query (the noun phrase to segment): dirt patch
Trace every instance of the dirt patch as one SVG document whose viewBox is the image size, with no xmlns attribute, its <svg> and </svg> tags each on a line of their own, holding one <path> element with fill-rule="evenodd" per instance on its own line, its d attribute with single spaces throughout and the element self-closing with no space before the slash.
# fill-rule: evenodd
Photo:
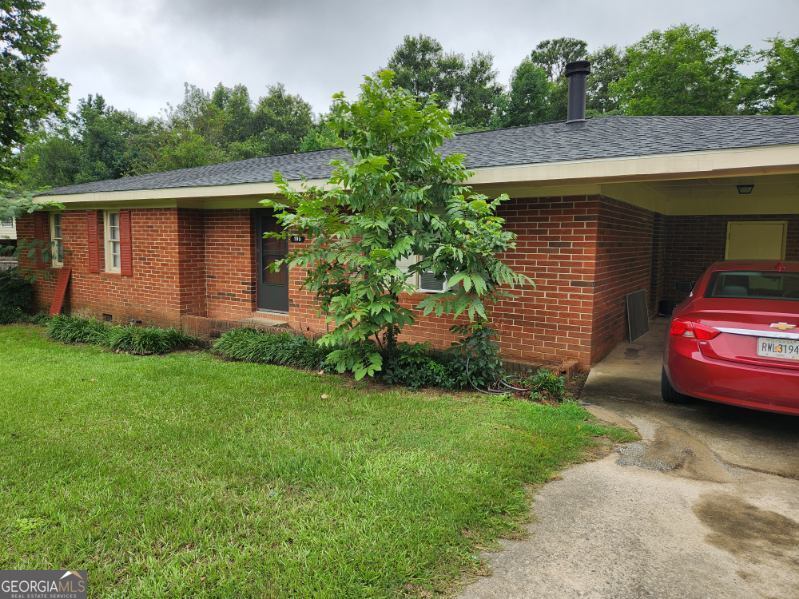
<svg viewBox="0 0 799 599">
<path fill-rule="evenodd" d="M 620 457 L 617 463 L 623 466 L 633 466 L 670 473 L 687 478 L 722 483 L 731 481 L 732 477 L 727 469 L 705 443 L 681 430 L 670 426 L 659 426 L 652 441 L 628 444 L 617 448 Z"/>
<path fill-rule="evenodd" d="M 742 555 L 755 562 L 762 561 L 763 557 L 771 556 L 794 567 L 799 566 L 799 522 L 773 511 L 761 509 L 736 496 L 722 493 L 713 493 L 702 496 L 692 510 L 702 522 L 713 531 L 707 535 L 706 540 L 713 545 L 738 556 Z"/>
</svg>

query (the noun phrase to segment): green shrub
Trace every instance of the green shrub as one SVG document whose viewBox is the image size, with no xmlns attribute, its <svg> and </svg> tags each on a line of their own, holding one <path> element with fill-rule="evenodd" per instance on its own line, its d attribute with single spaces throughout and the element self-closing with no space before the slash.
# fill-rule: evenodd
<svg viewBox="0 0 799 599">
<path fill-rule="evenodd" d="M 0 305 L 0 324 L 9 324 L 27 321 L 28 317 L 19 307 L 13 306 L 8 306 Z"/>
<path fill-rule="evenodd" d="M 0 306 L 0 325 L 4 324 L 25 323 L 40 325 L 45 325 L 48 323 L 50 316 L 44 313 L 39 313 L 32 315 L 28 314 L 18 307 Z"/>
<path fill-rule="evenodd" d="M 307 369 L 316 369 L 322 367 L 330 350 L 319 346 L 315 342 L 295 333 L 285 332 L 260 331 L 252 329 L 233 329 L 220 337 L 213 345 L 212 351 L 221 356 L 232 360 L 292 366 Z"/>
<path fill-rule="evenodd" d="M 107 345 L 108 334 L 111 327 L 105 323 L 92 319 L 67 315 L 56 315 L 51 318 L 47 324 L 47 333 L 50 338 L 65 343 L 87 343 L 103 345 Z"/>
<path fill-rule="evenodd" d="M 143 327 L 131 325 L 109 327 L 103 341 L 109 348 L 115 351 L 140 355 L 163 354 L 197 345 L 198 341 L 192 337 L 174 328 Z"/>
<path fill-rule="evenodd" d="M 531 376 L 525 380 L 525 386 L 530 389 L 531 399 L 538 400 L 546 400 L 563 401 L 566 397 L 565 378 L 545 368 L 540 368 Z"/>
<path fill-rule="evenodd" d="M 383 380 L 386 384 L 407 386 L 412 389 L 418 389 L 424 387 L 430 387 L 453 388 L 453 380 L 449 373 L 447 365 L 432 352 L 428 344 L 408 344 L 402 343 L 397 346 L 395 354 L 389 358 L 385 360 L 382 375 Z"/>
<path fill-rule="evenodd" d="M 446 353 L 446 361 L 448 373 L 452 380 L 452 388 L 473 388 L 484 389 L 493 387 L 503 374 L 503 368 L 498 345 L 494 340 L 496 333 L 493 329 L 482 326 L 475 328 L 468 326 L 455 326 L 452 330 L 457 333 L 466 335 L 463 339 L 453 345 Z"/>
<path fill-rule="evenodd" d="M 154 327 L 143 327 L 132 325 L 114 326 L 89 318 L 65 315 L 55 315 L 47 323 L 47 332 L 50 338 L 67 343 L 87 343 L 104 346 L 116 351 L 140 355 L 162 354 L 194 346 L 200 343 L 195 339 L 173 328 L 165 329 Z"/>
<path fill-rule="evenodd" d="M 21 273 L 18 269 L 14 268 L 9 270 L 0 272 L 0 308 L 17 308 L 26 313 L 32 312 L 34 293 L 33 286 L 30 280 Z"/>
<path fill-rule="evenodd" d="M 28 317 L 27 321 L 33 324 L 42 326 L 46 326 L 49 322 L 51 317 L 48 313 L 40 312 Z"/>
</svg>

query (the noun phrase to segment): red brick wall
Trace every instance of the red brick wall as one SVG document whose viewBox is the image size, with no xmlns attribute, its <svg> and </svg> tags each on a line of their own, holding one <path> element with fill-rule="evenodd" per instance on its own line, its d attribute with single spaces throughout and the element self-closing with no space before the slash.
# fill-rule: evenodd
<svg viewBox="0 0 799 599">
<path fill-rule="evenodd" d="M 179 211 L 175 209 L 133 209 L 131 213 L 132 276 L 104 272 L 103 227 L 99 226 L 98 244 L 101 273 L 89 272 L 88 261 L 89 238 L 87 234 L 87 213 L 83 211 L 65 211 L 62 215 L 62 232 L 65 251 L 65 266 L 72 267 L 72 276 L 67 296 L 67 311 L 89 314 L 99 317 L 103 314 L 111 314 L 115 321 L 141 320 L 148 323 L 171 325 L 179 323 L 181 312 L 191 304 L 192 309 L 197 306 L 197 301 L 184 298 L 180 268 L 182 247 L 179 242 Z M 46 309 L 52 298 L 55 271 L 47 268 L 36 283 L 38 309 Z M 29 238 L 31 225 L 29 216 L 21 219 L 20 238 Z M 23 259 L 23 266 L 31 266 L 27 261 Z M 196 289 L 191 283 L 185 289 Z M 103 213 L 97 212 L 98 221 Z M 187 303 L 185 308 L 182 303 L 184 299 Z"/>
<path fill-rule="evenodd" d="M 216 319 L 238 319 L 251 316 L 256 307 L 255 284 L 255 253 L 253 226 L 251 218 L 251 211 L 247 209 L 203 210 L 204 219 L 207 308 L 207 316 Z"/>
<path fill-rule="evenodd" d="M 649 303 L 650 315 L 656 315 L 658 311 L 659 300 L 663 298 L 665 282 L 665 270 L 667 258 L 666 237 L 666 217 L 656 212 L 653 216 L 653 226 L 651 279 L 649 295 Z"/>
<path fill-rule="evenodd" d="M 517 290 L 513 299 L 505 299 L 490 308 L 504 357 L 519 361 L 560 361 L 572 359 L 588 366 L 625 335 L 623 294 L 639 288 L 651 289 L 648 274 L 653 262 L 651 241 L 653 214 L 598 196 L 514 199 L 501 208 L 509 229 L 518 235 L 517 249 L 502 257 L 510 266 L 534 279 L 536 286 Z M 68 210 L 63 217 L 66 263 L 75 269 L 68 298 L 72 310 L 95 314 L 112 313 L 117 321 L 133 318 L 158 324 L 179 324 L 182 317 L 232 321 L 250 317 L 255 309 L 255 248 L 250 210 L 132 209 L 133 277 L 87 271 L 86 212 Z M 301 289 L 304 273 L 296 268 L 290 274 L 289 325 L 304 332 L 323 332 L 326 326 L 312 295 Z M 417 323 L 405 331 L 404 341 L 430 341 L 434 346 L 446 347 L 455 339 L 449 331 L 452 319 L 418 315 Z M 44 280 L 37 285 L 41 303 L 46 306 L 52 293 L 52 283 Z M 30 236 L 32 224 L 21 218 L 20 237 Z M 414 306 L 422 295 L 405 298 L 408 306 Z M 100 239 L 100 264 L 104 263 Z"/>
<path fill-rule="evenodd" d="M 205 241 L 205 212 L 198 210 L 179 210 L 177 223 L 179 240 L 178 269 L 181 277 L 180 294 L 180 312 L 184 315 L 206 316 L 207 312 Z"/>
<path fill-rule="evenodd" d="M 517 234 L 517 249 L 502 257 L 512 268 L 531 277 L 536 285 L 515 291 L 515 299 L 504 299 L 491 308 L 493 326 L 498 330 L 501 352 L 506 359 L 524 362 L 546 361 L 557 362 L 572 359 L 588 366 L 591 359 L 591 326 L 594 289 L 594 261 L 596 250 L 599 209 L 603 201 L 596 196 L 513 199 L 502 207 L 501 215 L 506 219 L 508 229 Z M 449 331 L 451 320 L 420 316 L 416 323 L 403 338 L 414 341 L 432 340 L 438 346 L 448 346 L 454 338 Z"/>
<path fill-rule="evenodd" d="M 603 198 L 599 215 L 599 230 L 597 248 L 596 276 L 592 330 L 592 346 L 591 361 L 595 362 L 603 357 L 625 338 L 627 329 L 625 295 L 643 289 L 650 295 L 652 287 L 654 213 L 608 198 Z"/>
<path fill-rule="evenodd" d="M 724 259 L 726 247 L 727 223 L 732 220 L 744 221 L 763 220 L 788 221 L 787 249 L 786 256 L 787 260 L 799 261 L 799 215 L 782 215 L 754 216 L 750 215 L 730 216 L 714 215 L 710 216 L 666 216 L 666 259 L 663 278 L 663 298 L 678 301 L 687 297 L 691 285 L 711 263 Z"/>
<path fill-rule="evenodd" d="M 319 309 L 314 295 L 303 288 L 303 283 L 307 271 L 303 268 L 294 268 L 289 270 L 289 290 L 288 294 L 289 304 L 288 318 L 290 327 L 305 333 L 324 333 L 328 328 L 324 318 L 319 313 Z M 307 241 L 300 244 L 289 242 L 289 250 L 292 251 L 307 245 Z"/>
</svg>

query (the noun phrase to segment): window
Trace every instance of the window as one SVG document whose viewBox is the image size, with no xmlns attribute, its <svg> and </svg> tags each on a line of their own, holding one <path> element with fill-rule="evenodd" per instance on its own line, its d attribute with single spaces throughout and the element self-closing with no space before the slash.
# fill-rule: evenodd
<svg viewBox="0 0 799 599">
<path fill-rule="evenodd" d="M 447 290 L 447 284 L 446 277 L 436 277 L 432 271 L 424 271 L 420 273 L 410 273 L 408 282 L 422 292 L 431 293 L 441 293 Z M 410 267 L 422 260 L 422 256 L 412 255 L 408 257 L 398 260 L 397 265 L 402 271 L 407 272 Z"/>
<path fill-rule="evenodd" d="M 0 219 L 0 227 L 6 228 L 10 228 L 14 226 L 14 219 L 12 218 L 9 218 L 5 219 Z"/>
<path fill-rule="evenodd" d="M 62 234 L 62 214 L 58 213 L 51 213 L 50 216 L 51 264 L 55 268 L 63 267 L 64 253 Z"/>
<path fill-rule="evenodd" d="M 705 296 L 711 298 L 757 299 L 799 300 L 799 273 L 791 272 L 749 271 L 729 271 L 714 273 Z"/>
<path fill-rule="evenodd" d="M 106 272 L 119 273 L 121 261 L 120 258 L 120 242 L 119 211 L 106 211 L 104 214 L 104 230 L 105 268 Z"/>
</svg>

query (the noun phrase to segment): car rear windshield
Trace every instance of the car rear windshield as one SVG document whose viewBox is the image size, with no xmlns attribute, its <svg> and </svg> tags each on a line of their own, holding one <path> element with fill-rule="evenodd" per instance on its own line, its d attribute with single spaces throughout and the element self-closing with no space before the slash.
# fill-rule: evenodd
<svg viewBox="0 0 799 599">
<path fill-rule="evenodd" d="M 715 298 L 758 299 L 791 300 L 799 301 L 799 273 L 789 272 L 763 271 L 727 271 L 713 273 L 705 297 Z"/>
</svg>

